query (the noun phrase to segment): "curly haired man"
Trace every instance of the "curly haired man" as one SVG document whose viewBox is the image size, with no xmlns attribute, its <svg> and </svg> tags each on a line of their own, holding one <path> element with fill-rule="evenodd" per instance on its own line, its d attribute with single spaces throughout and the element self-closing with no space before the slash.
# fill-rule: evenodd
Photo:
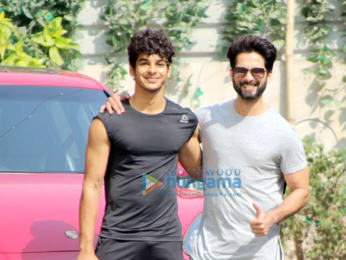
<svg viewBox="0 0 346 260">
<path fill-rule="evenodd" d="M 146 30 L 139 31 L 132 37 L 128 47 L 128 55 L 130 66 L 130 73 L 135 83 L 135 94 L 128 100 L 124 100 L 122 104 L 126 111 L 121 117 L 107 113 L 97 115 L 93 121 L 90 128 L 86 156 L 86 166 L 80 210 L 80 252 L 78 260 L 101 260 L 160 259 L 179 260 L 183 259 L 181 227 L 177 213 L 177 199 L 173 196 L 166 196 L 166 194 L 175 194 L 174 187 L 167 185 L 167 172 L 177 167 L 178 156 L 184 158 L 181 162 L 186 168 L 190 168 L 192 163 L 201 162 L 201 152 L 198 148 L 197 117 L 188 109 L 183 108 L 164 97 L 164 83 L 171 73 L 172 58 L 175 53 L 175 48 L 161 30 Z M 103 181 L 105 182 L 106 200 L 106 207 L 100 235 L 95 253 L 93 247 L 94 229 L 97 215 L 98 203 Z M 162 185 L 146 193 L 142 193 L 142 185 L 143 173 L 159 181 Z"/>
</svg>

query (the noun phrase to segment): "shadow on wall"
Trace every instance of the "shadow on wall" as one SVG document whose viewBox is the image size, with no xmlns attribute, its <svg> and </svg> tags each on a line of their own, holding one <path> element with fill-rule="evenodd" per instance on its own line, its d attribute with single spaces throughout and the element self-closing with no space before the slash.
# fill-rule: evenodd
<svg viewBox="0 0 346 260">
<path fill-rule="evenodd" d="M 311 114 L 315 112 L 319 107 L 320 103 L 319 102 L 319 97 L 318 93 L 322 90 L 323 87 L 319 84 L 317 80 L 313 79 L 309 85 L 308 93 L 307 91 L 305 100 L 307 105 L 311 107 Z"/>
<path fill-rule="evenodd" d="M 305 95 L 305 104 L 310 107 L 309 115 L 306 116 L 296 123 L 295 129 L 299 132 L 313 138 L 318 143 L 323 144 L 326 151 L 336 148 L 339 149 L 345 148 L 346 144 L 345 138 L 346 122 L 346 107 L 342 107 L 346 100 L 346 96 L 342 97 L 346 92 L 344 91 L 340 91 L 340 86 L 337 78 L 333 78 L 327 81 L 324 87 L 319 81 L 313 78 L 311 78 L 304 81 L 308 83 L 308 88 Z M 342 99 L 341 102 L 340 107 L 334 104 L 335 99 Z M 327 99 L 331 100 L 331 104 L 322 104 L 322 101 Z M 309 74 L 309 78 L 314 76 Z M 335 92 L 339 94 L 331 94 Z M 324 90 L 329 88 L 329 91 Z M 298 109 L 297 114 L 298 116 L 299 110 Z"/>
<path fill-rule="evenodd" d="M 340 131 L 346 131 L 346 107 L 342 107 L 344 108 L 341 108 L 341 111 L 339 116 L 339 120 L 342 126 L 342 130 Z M 345 97 L 343 102 L 346 103 L 346 97 Z"/>
<path fill-rule="evenodd" d="M 322 120 L 317 118 L 307 118 L 296 123 L 295 127 L 294 127 L 296 131 L 301 133 L 305 132 L 304 129 L 309 129 L 308 133 L 306 135 L 313 139 L 318 143 L 325 144 L 325 146 L 326 150 L 329 150 L 338 146 L 339 140 L 337 134 L 332 127 Z M 328 140 L 328 144 L 326 144 L 325 140 Z"/>
</svg>

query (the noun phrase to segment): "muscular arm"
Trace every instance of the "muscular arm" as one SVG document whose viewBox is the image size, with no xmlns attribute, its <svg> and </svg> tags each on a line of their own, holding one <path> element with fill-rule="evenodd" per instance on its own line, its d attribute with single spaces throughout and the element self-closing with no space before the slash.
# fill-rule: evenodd
<svg viewBox="0 0 346 260">
<path fill-rule="evenodd" d="M 91 125 L 89 132 L 89 138 L 87 146 L 86 155 L 85 175 L 83 185 L 82 196 L 80 206 L 80 254 L 77 260 L 88 259 L 97 259 L 94 253 L 94 249 L 93 245 L 94 241 L 94 231 L 98 210 L 98 202 L 105 173 L 110 151 L 110 144 L 105 127 L 102 121 L 96 118 Z"/>
<path fill-rule="evenodd" d="M 301 209 L 307 204 L 309 196 L 309 173 L 308 166 L 302 170 L 298 172 L 290 174 L 285 174 L 284 177 L 290 190 L 290 194 L 286 197 L 281 205 L 275 209 L 271 211 L 266 213 L 261 210 L 258 205 L 254 204 L 257 214 L 256 218 L 253 219 L 250 223 L 251 228 L 253 233 L 257 236 L 265 236 L 272 225 L 281 221 L 289 217 L 297 212 Z"/>
<path fill-rule="evenodd" d="M 289 217 L 297 212 L 301 209 L 307 204 L 309 196 L 309 173 L 308 166 L 302 170 L 296 173 L 290 174 L 285 174 L 284 177 L 288 186 L 290 190 L 290 194 L 286 197 L 281 205 L 277 208 L 271 212 L 270 212 L 273 217 L 275 224 Z"/>
<path fill-rule="evenodd" d="M 186 142 L 182 148 L 179 153 L 179 160 L 182 165 L 188 172 L 190 176 L 196 180 L 197 180 L 203 177 L 201 172 L 202 168 L 202 152 L 201 148 L 199 144 L 198 135 L 198 127 L 196 127 L 196 129 L 193 135 L 189 140 L 190 141 Z"/>
</svg>

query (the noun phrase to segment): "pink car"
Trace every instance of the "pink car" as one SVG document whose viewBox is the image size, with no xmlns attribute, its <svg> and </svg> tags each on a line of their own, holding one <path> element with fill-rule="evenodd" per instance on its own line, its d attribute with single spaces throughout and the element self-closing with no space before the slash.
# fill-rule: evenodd
<svg viewBox="0 0 346 260">
<path fill-rule="evenodd" d="M 93 117 L 106 100 L 109 90 L 98 82 L 81 74 L 47 69 L 36 69 L 0 67 L 0 215 L 0 260 L 75 260 L 79 250 L 79 237 L 78 230 L 79 206 L 83 177 L 86 145 L 89 126 Z M 186 183 L 184 177 L 179 178 L 177 191 L 179 208 L 178 213 L 182 226 L 184 241 L 184 258 L 189 259 L 188 254 L 197 232 L 201 216 L 203 200 L 200 192 L 182 188 Z M 100 200 L 96 231 L 100 230 L 105 205 L 103 193 Z M 95 233 L 95 244 L 99 234 Z"/>
</svg>

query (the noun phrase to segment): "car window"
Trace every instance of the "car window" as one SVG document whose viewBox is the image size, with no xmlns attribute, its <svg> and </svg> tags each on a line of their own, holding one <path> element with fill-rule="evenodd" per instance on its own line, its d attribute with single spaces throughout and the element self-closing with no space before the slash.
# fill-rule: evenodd
<svg viewBox="0 0 346 260">
<path fill-rule="evenodd" d="M 68 172 L 75 173 L 84 172 L 85 152 L 88 136 L 88 132 L 90 124 L 93 118 L 98 112 L 100 106 L 105 103 L 106 97 L 103 91 L 79 88 L 46 87 L 24 86 L 0 86 L 0 172 Z"/>
</svg>

